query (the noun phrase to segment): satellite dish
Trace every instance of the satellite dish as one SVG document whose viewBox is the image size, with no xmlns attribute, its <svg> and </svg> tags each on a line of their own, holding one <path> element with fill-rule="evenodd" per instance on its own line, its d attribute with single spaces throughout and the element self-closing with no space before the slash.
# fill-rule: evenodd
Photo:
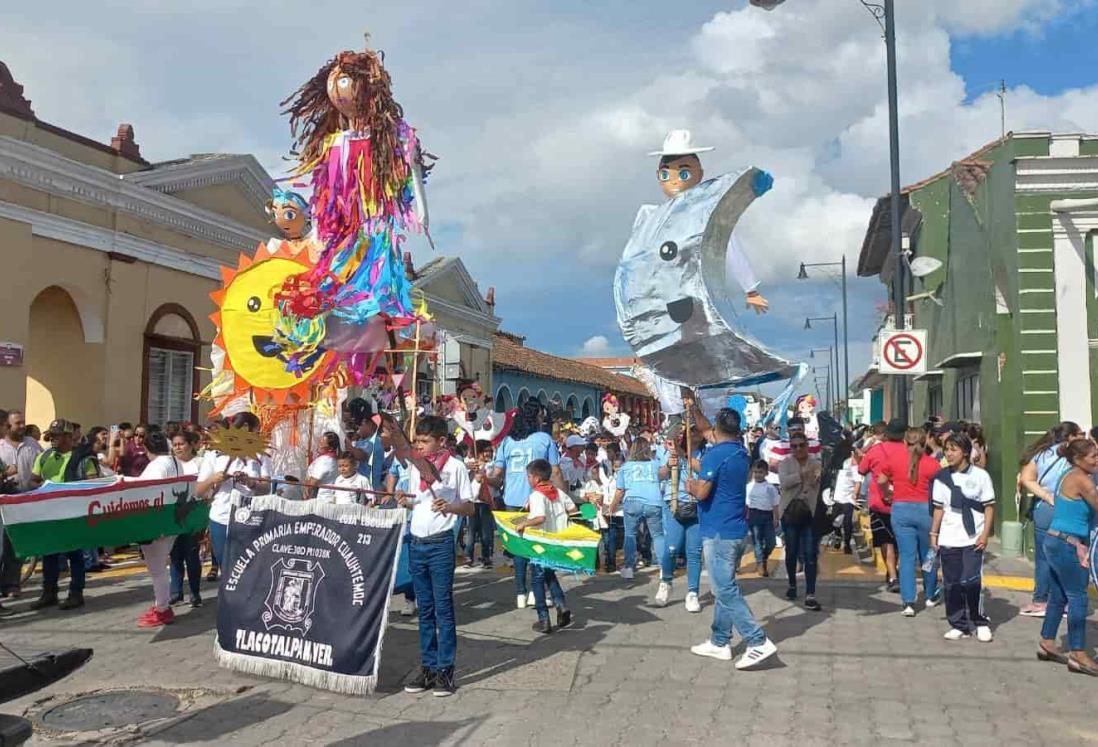
<svg viewBox="0 0 1098 747">
<path fill-rule="evenodd" d="M 910 261 L 910 270 L 913 276 L 918 278 L 922 278 L 932 273 L 941 268 L 943 264 L 940 260 L 926 256 L 919 256 Z"/>
</svg>

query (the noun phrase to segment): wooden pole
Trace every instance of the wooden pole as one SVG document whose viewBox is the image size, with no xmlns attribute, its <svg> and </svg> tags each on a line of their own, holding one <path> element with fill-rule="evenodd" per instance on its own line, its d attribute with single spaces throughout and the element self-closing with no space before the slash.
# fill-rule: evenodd
<svg viewBox="0 0 1098 747">
<path fill-rule="evenodd" d="M 412 365 L 412 380 L 410 389 L 413 396 L 413 406 L 409 418 L 408 434 L 411 441 L 415 436 L 415 429 L 418 406 L 417 381 L 421 322 L 417 317 L 415 329 L 414 351 Z"/>
</svg>

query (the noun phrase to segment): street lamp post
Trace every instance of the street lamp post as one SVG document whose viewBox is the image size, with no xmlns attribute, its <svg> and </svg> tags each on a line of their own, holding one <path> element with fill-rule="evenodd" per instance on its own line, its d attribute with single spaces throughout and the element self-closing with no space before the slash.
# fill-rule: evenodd
<svg viewBox="0 0 1098 747">
<path fill-rule="evenodd" d="M 884 15 L 883 31 L 885 37 L 888 95 L 891 192 L 891 255 L 895 261 L 892 286 L 894 327 L 898 330 L 904 329 L 905 285 L 904 277 L 905 267 L 901 255 L 900 192 L 896 52 L 894 0 L 883 0 L 883 5 L 865 0 L 859 0 L 879 24 Z M 908 381 L 904 375 L 893 376 L 897 415 L 906 418 L 907 413 Z M 750 0 L 752 5 L 771 11 L 785 0 Z M 845 263 L 843 278 L 844 292 L 844 331 L 846 324 Z M 844 379 L 848 388 L 849 383 L 848 355 Z M 803 263 L 799 277 L 806 277 Z M 849 397 L 847 410 L 849 419 Z"/>
<path fill-rule="evenodd" d="M 845 410 L 847 422 L 851 422 L 851 411 L 849 405 L 849 394 L 850 378 L 849 367 L 848 300 L 846 262 L 844 253 L 839 262 L 801 263 L 797 279 L 808 279 L 807 267 L 832 267 L 836 266 L 840 267 L 841 279 L 842 311 L 843 317 L 843 372 L 842 381 L 843 401 L 847 403 Z M 838 345 L 836 337 L 836 350 Z"/>
<path fill-rule="evenodd" d="M 834 360 L 836 376 L 836 387 L 835 414 L 838 415 L 838 411 L 844 395 L 840 392 L 840 388 L 838 378 L 839 367 L 838 322 L 838 314 L 820 317 L 807 317 L 805 323 L 805 329 L 811 329 L 811 322 L 816 321 L 828 321 L 833 324 L 834 342 Z"/>
<path fill-rule="evenodd" d="M 825 373 L 825 387 L 826 391 L 825 404 L 825 411 L 830 411 L 832 407 L 832 402 L 833 392 L 831 370 L 831 365 L 830 360 L 825 366 L 815 367 L 812 368 L 814 374 L 822 368 Z M 818 391 L 819 383 L 817 378 L 816 382 Z"/>
<path fill-rule="evenodd" d="M 837 369 L 833 378 L 829 373 L 828 382 L 828 394 L 831 402 L 826 409 L 830 411 L 837 405 L 837 398 L 835 394 L 838 384 Z M 814 360 L 816 353 L 821 353 L 826 351 L 828 355 L 826 364 L 829 371 L 832 369 L 834 351 L 832 346 L 810 349 L 809 357 Z"/>
</svg>

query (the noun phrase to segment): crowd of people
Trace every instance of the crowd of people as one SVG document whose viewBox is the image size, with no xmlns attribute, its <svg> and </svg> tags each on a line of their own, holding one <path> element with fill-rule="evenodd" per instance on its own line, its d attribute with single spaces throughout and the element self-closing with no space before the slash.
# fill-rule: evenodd
<svg viewBox="0 0 1098 747">
<path fill-rule="evenodd" d="M 775 573 L 770 558 L 777 547 L 783 547 L 787 598 L 814 613 L 822 609 L 816 590 L 821 541 L 846 553 L 865 552 L 857 517 L 868 514 L 871 539 L 886 568 L 885 588 L 899 596 L 898 609 L 905 618 L 917 615 L 920 585 L 924 610 L 944 602 L 948 624 L 945 640 L 994 639 L 983 604 L 982 569 L 995 514 L 995 491 L 986 467 L 988 449 L 978 424 L 933 422 L 914 428 L 899 420 L 851 429 L 790 417 L 782 434 L 775 424 L 744 430 L 738 412 L 723 408 L 710 422 L 688 398 L 685 413 L 662 430 L 633 425 L 623 435 L 557 420 L 537 399 L 523 403 L 508 435 L 498 442 L 460 440 L 446 419 L 425 413 L 415 424 L 414 447 L 438 472 L 433 484 L 411 463 L 397 458 L 393 435 L 365 400 L 355 399 L 345 405 L 345 433 L 323 433 L 304 475 L 274 475 L 270 457 L 239 458 L 217 452 L 206 429 L 189 423 L 144 424 L 89 428 L 58 418 L 40 435 L 18 410 L 0 412 L 0 469 L 5 494 L 32 490 L 46 482 L 68 482 L 115 474 L 145 479 L 195 476 L 195 494 L 210 501 L 209 532 L 154 538 L 138 543 L 153 586 L 153 604 L 136 622 L 143 628 L 170 624 L 187 588 L 191 607 L 202 606 L 202 581 L 215 582 L 223 565 L 231 505 L 271 491 L 291 498 L 405 509 L 411 585 L 401 614 L 419 617 L 422 669 L 406 690 L 454 693 L 457 638 L 453 586 L 455 566 L 471 572 L 505 562 L 514 578 L 515 607 L 535 610 L 533 629 L 544 635 L 573 624 L 573 615 L 555 571 L 523 557 L 496 554 L 494 510 L 524 511 L 516 530 L 560 531 L 571 521 L 586 521 L 601 537 L 596 572 L 617 574 L 628 583 L 644 565 L 658 568 L 651 604 L 669 605 L 680 568 L 685 582 L 682 607 L 690 615 L 702 612 L 702 567 L 708 572 L 714 606 L 710 637 L 690 649 L 697 655 L 731 661 L 733 635 L 738 632 L 746 645 L 735 668 L 753 669 L 778 651 L 752 614 L 736 577 L 749 550 L 757 573 L 767 579 Z M 1085 651 L 1084 622 L 1093 564 L 1091 530 L 1098 516 L 1098 431 L 1088 435 L 1074 423 L 1062 423 L 1031 446 L 1023 460 L 1018 486 L 1034 496 L 1028 515 L 1036 530 L 1035 593 L 1021 615 L 1045 617 L 1037 656 L 1097 676 L 1098 666 Z M 42 593 L 30 608 L 81 609 L 86 573 L 109 567 L 112 548 L 89 548 L 42 557 Z M 6 540 L 0 565 L 0 595 L 19 596 L 21 563 Z M 244 411 L 209 425 L 259 431 L 260 420 Z M 1055 640 L 1066 609 L 1068 640 L 1066 651 Z M 68 595 L 59 598 L 60 575 L 68 566 Z M 203 553 L 212 567 L 202 577 Z"/>
</svg>

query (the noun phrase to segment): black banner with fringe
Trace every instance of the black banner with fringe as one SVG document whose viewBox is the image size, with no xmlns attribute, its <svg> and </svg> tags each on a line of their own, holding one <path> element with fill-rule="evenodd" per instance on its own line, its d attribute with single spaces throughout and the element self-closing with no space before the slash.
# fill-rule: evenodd
<svg viewBox="0 0 1098 747">
<path fill-rule="evenodd" d="M 375 690 L 385 628 L 403 529 L 404 511 L 286 500 L 275 496 L 262 496 L 232 510 L 218 601 L 216 655 L 220 665 L 247 673 L 290 680 L 314 687 L 350 694 L 366 694 Z"/>
</svg>

